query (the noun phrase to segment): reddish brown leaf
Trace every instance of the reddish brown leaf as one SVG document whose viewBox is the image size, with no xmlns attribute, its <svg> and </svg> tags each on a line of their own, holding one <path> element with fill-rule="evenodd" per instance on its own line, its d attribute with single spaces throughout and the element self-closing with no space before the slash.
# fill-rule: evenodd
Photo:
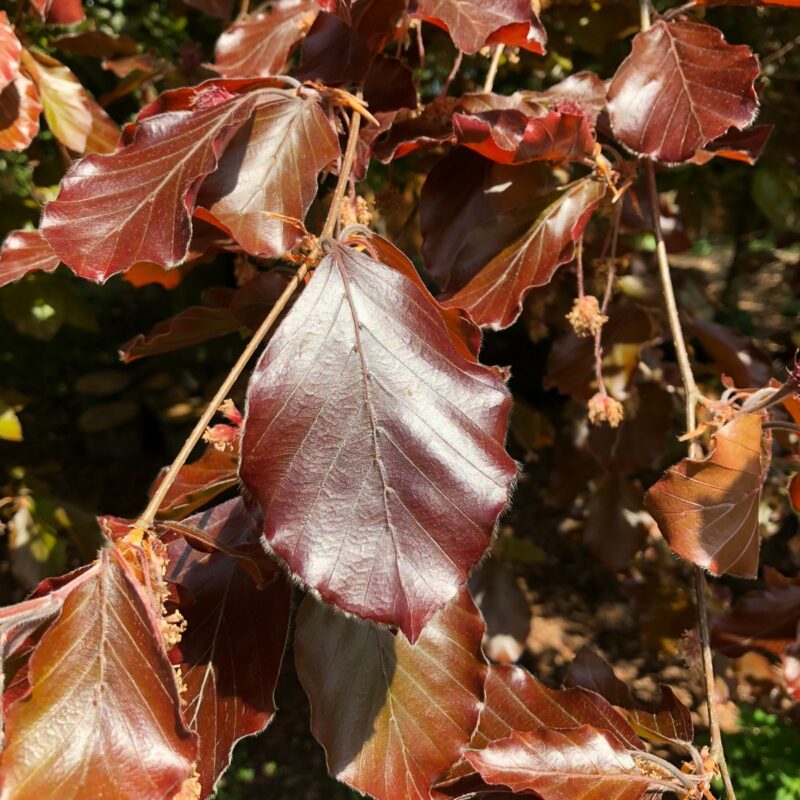
<svg viewBox="0 0 800 800">
<path fill-rule="evenodd" d="M 303 97 L 276 91 L 264 94 L 252 118 L 230 141 L 217 169 L 203 184 L 197 200 L 197 215 L 219 226 L 250 253 L 267 257 L 283 255 L 303 237 L 302 228 L 279 218 L 276 214 L 302 221 L 317 192 L 317 178 L 321 170 L 331 164 L 339 155 L 338 138 L 332 124 L 321 108 L 316 93 Z"/>
<path fill-rule="evenodd" d="M 588 118 L 593 128 L 598 117 L 606 106 L 606 85 L 594 72 L 582 71 L 571 75 L 546 90 L 542 96 L 555 105 L 555 110 L 575 112 L 579 111 Z"/>
<path fill-rule="evenodd" d="M 717 376 L 726 375 L 738 386 L 759 386 L 767 384 L 772 375 L 772 366 L 770 358 L 765 352 L 756 346 L 750 337 L 742 335 L 727 327 L 710 321 L 694 319 L 686 327 L 688 333 L 697 339 L 712 361 L 709 369 Z M 705 359 L 695 357 L 696 367 L 704 366 Z"/>
<path fill-rule="evenodd" d="M 796 514 L 800 514 L 800 473 L 796 473 L 792 478 L 789 485 L 789 496 L 792 507 Z"/>
<path fill-rule="evenodd" d="M 217 780 L 230 762 L 232 748 L 240 738 L 264 731 L 274 715 L 274 689 L 280 669 L 288 629 L 291 587 L 281 570 L 263 554 L 260 559 L 261 579 L 258 585 L 237 559 L 223 553 L 202 553 L 191 548 L 181 537 L 169 545 L 169 580 L 189 590 L 193 601 L 179 606 L 188 624 L 173 660 L 180 663 L 183 683 L 184 718 L 199 737 L 197 761 L 203 798 L 210 795 Z M 257 543 L 260 527 L 241 499 L 237 498 L 186 520 L 184 525 L 194 528 L 228 548 Z"/>
<path fill-rule="evenodd" d="M 215 169 L 220 151 L 263 99 L 262 93 L 232 94 L 222 82 L 208 84 L 193 94 L 184 90 L 176 90 L 142 112 L 131 142 L 113 154 L 89 156 L 76 163 L 62 181 L 59 196 L 45 207 L 41 228 L 49 243 L 67 265 L 80 276 L 101 282 L 143 260 L 169 267 L 178 265 L 186 256 L 191 235 L 191 217 L 199 182 Z M 106 199 L 111 195 L 115 198 L 112 204 Z M 185 107 L 194 102 L 193 111 Z"/>
<path fill-rule="evenodd" d="M 503 250 L 475 275 L 465 286 L 442 302 L 444 306 L 465 308 L 476 323 L 496 330 L 509 327 L 521 313 L 523 300 L 530 290 L 549 283 L 558 266 L 572 259 L 575 244 L 595 209 L 605 194 L 605 185 L 588 178 L 583 178 L 563 189 L 544 198 L 534 222 L 521 238 Z"/>
<path fill-rule="evenodd" d="M 398 799 L 429 800 L 432 782 L 451 765 L 468 741 L 478 719 L 486 670 L 480 651 L 483 621 L 464 590 L 459 597 L 436 614 L 413 646 L 400 634 L 395 635 L 372 624 L 346 617 L 307 596 L 298 611 L 295 656 L 298 675 L 312 705 L 312 732 L 326 750 L 329 770 L 337 779 L 380 800 Z"/>
<path fill-rule="evenodd" d="M 221 35 L 216 44 L 214 69 L 227 78 L 275 75 L 282 73 L 291 52 L 303 38 L 320 11 L 318 3 L 313 0 L 277 0 L 266 10 L 257 11 L 239 19 Z"/>
<path fill-rule="evenodd" d="M 51 272 L 57 268 L 60 262 L 58 258 L 38 231 L 28 231 L 20 230 L 11 232 L 4 241 L 0 253 L 0 286 L 16 281 L 28 274 L 39 271 Z"/>
<path fill-rule="evenodd" d="M 452 292 L 461 288 L 485 265 L 505 247 L 515 241 L 528 228 L 543 194 L 553 189 L 549 172 L 541 163 L 513 167 L 497 164 L 466 149 L 457 149 L 440 160 L 429 173 L 422 190 L 420 201 L 420 220 L 426 269 L 444 292 Z M 453 185 L 460 187 L 457 193 L 452 192 Z"/>
<path fill-rule="evenodd" d="M 0 11 L 0 91 L 12 83 L 18 74 L 22 47 L 16 36 L 5 11 Z"/>
<path fill-rule="evenodd" d="M 371 54 L 366 39 L 346 21 L 336 14 L 322 12 L 317 17 L 307 35 L 302 42 L 300 63 L 296 71 L 297 77 L 303 80 L 316 80 L 328 85 L 343 84 L 357 84 L 363 81 L 369 67 Z"/>
<path fill-rule="evenodd" d="M 774 125 L 758 125 L 743 131 L 734 128 L 730 129 L 727 133 L 709 143 L 695 153 L 689 162 L 700 165 L 705 164 L 713 158 L 719 157 L 742 162 L 752 165 L 759 159 L 774 128 Z"/>
<path fill-rule="evenodd" d="M 222 19 L 229 19 L 233 10 L 234 0 L 182 0 L 189 6 L 197 9 L 211 16 Z"/>
<path fill-rule="evenodd" d="M 431 296 L 411 280 L 362 253 L 334 244 L 272 339 L 250 379 L 240 475 L 266 513 L 265 538 L 299 578 L 345 610 L 367 618 L 399 626 L 413 642 L 432 615 L 451 598 L 488 545 L 495 520 L 505 504 L 516 469 L 503 446 L 511 401 L 497 372 L 464 358 L 457 350 Z"/>
<path fill-rule="evenodd" d="M 134 39 L 126 35 L 113 35 L 99 30 L 89 30 L 83 32 L 59 36 L 52 42 L 58 50 L 75 55 L 81 55 L 102 58 L 113 58 L 119 56 L 132 56 L 138 52 L 138 45 Z"/>
<path fill-rule="evenodd" d="M 706 25 L 683 21 L 673 22 L 658 21 L 647 31 L 638 34 L 634 39 L 632 52 L 615 73 L 608 92 L 608 105 L 612 129 L 619 140 L 634 152 L 662 161 L 679 162 L 689 160 L 698 149 L 724 134 L 731 127 L 744 128 L 752 123 L 757 110 L 754 82 L 759 73 L 758 60 L 746 45 L 727 45 L 720 30 Z"/>
<path fill-rule="evenodd" d="M 611 732 L 586 726 L 567 730 L 541 729 L 535 732 L 517 733 L 477 751 L 466 751 L 466 757 L 487 783 L 496 786 L 505 786 L 516 792 L 534 792 L 544 800 L 606 800 L 610 797 L 620 800 L 639 800 L 651 791 L 664 790 L 666 781 L 659 781 L 639 770 L 631 752 Z M 682 786 L 678 784 L 673 789 L 678 792 Z"/>
<path fill-rule="evenodd" d="M 760 539 L 758 521 L 758 511 L 762 488 L 771 457 L 771 435 L 762 429 L 762 416 L 758 414 L 741 414 L 721 427 L 713 436 L 713 448 L 707 458 L 700 460 L 685 459 L 668 470 L 663 478 L 650 489 L 644 502 L 672 549 L 681 556 L 716 575 L 727 573 L 746 578 L 755 578 L 757 574 Z"/>
<path fill-rule="evenodd" d="M 78 153 L 85 152 L 87 139 L 92 127 L 92 115 L 89 98 L 85 90 L 71 70 L 56 60 L 46 55 L 25 50 L 22 54 L 22 63 L 26 71 L 37 87 L 45 118 L 52 133 L 64 146 Z"/>
<path fill-rule="evenodd" d="M 616 571 L 627 568 L 636 554 L 644 545 L 647 535 L 647 526 L 642 504 L 643 494 L 639 485 L 618 475 L 607 473 L 601 478 L 588 504 L 583 536 L 584 542 L 603 564 Z"/>
<path fill-rule="evenodd" d="M 787 691 L 794 700 L 800 702 L 800 643 L 796 643 L 787 648 L 783 658 L 783 673 Z"/>
<path fill-rule="evenodd" d="M 42 109 L 35 84 L 20 72 L 13 81 L 0 92 L 0 151 L 5 150 L 21 151 L 26 149 L 39 131 L 39 119 Z"/>
<path fill-rule="evenodd" d="M 123 280 L 138 288 L 144 286 L 154 284 L 159 285 L 166 289 L 172 289 L 179 285 L 184 277 L 194 265 L 190 262 L 186 262 L 173 269 L 169 269 L 147 262 L 139 262 L 131 267 L 123 276 Z"/>
<path fill-rule="evenodd" d="M 84 15 L 81 0 L 31 0 L 31 6 L 36 10 L 40 17 L 50 24 L 65 25 L 69 25 L 80 22 L 84 19 Z"/>
<path fill-rule="evenodd" d="M 162 800 L 190 776 L 197 743 L 181 721 L 178 690 L 150 604 L 115 550 L 102 550 L 98 568 L 67 595 L 60 617 L 50 626 L 33 653 L 30 663 L 31 695 L 10 707 L 6 727 L 6 746 L 2 754 L 3 797 L 20 800 L 79 796 L 88 800 L 112 796 L 124 800 Z"/>
<path fill-rule="evenodd" d="M 789 579 L 765 566 L 764 573 L 766 588 L 746 593 L 731 609 L 715 618 L 711 634 L 713 648 L 728 656 L 737 657 L 748 651 L 753 650 L 780 657 L 797 638 L 800 621 L 800 578 Z"/>
<path fill-rule="evenodd" d="M 399 60 L 380 55 L 373 60 L 364 82 L 364 98 L 368 105 L 371 113 L 375 114 L 406 109 L 416 109 L 418 102 L 418 97 L 412 71 Z"/>
<path fill-rule="evenodd" d="M 453 97 L 445 96 L 438 98 L 424 106 L 421 110 L 399 115 L 384 134 L 376 140 L 374 147 L 374 155 L 380 161 L 385 163 L 421 149 L 429 149 L 455 140 L 452 125 L 452 114 L 458 103 Z"/>
<path fill-rule="evenodd" d="M 121 139 L 121 131 L 119 127 L 98 103 L 92 99 L 88 98 L 90 112 L 92 119 L 91 127 L 86 140 L 85 150 L 86 154 L 97 153 L 109 153 L 115 150 Z"/>
<path fill-rule="evenodd" d="M 197 509 L 206 504 L 220 494 L 236 485 L 237 481 L 236 471 L 239 451 L 221 451 L 210 445 L 199 459 L 184 466 L 171 486 L 160 507 L 158 513 L 159 519 L 183 519 Z M 157 478 L 151 490 L 151 494 L 155 491 L 163 477 L 166 467 Z"/>
<path fill-rule="evenodd" d="M 477 0 L 419 0 L 416 13 L 422 18 L 447 30 L 457 47 L 465 53 L 474 53 L 489 44 L 505 44 L 522 48 L 540 54 L 544 53 L 546 34 L 540 22 L 532 10 L 529 0 L 498 0 L 488 3 Z"/>
<path fill-rule="evenodd" d="M 648 710 L 635 701 L 627 685 L 617 678 L 611 666 L 591 649 L 583 647 L 569 667 L 566 681 L 568 685 L 577 686 L 595 692 L 608 700 L 624 715 L 638 735 L 650 741 L 661 743 L 676 743 L 685 746 L 693 741 L 694 731 L 690 711 L 677 697 L 669 686 L 662 685 L 659 705 L 656 709 Z"/>
</svg>

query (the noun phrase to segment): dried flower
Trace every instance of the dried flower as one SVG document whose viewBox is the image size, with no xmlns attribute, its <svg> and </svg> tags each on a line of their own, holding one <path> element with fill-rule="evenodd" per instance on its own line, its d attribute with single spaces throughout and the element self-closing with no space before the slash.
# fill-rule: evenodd
<svg viewBox="0 0 800 800">
<path fill-rule="evenodd" d="M 585 295 L 575 299 L 572 310 L 566 316 L 577 336 L 582 337 L 594 336 L 609 318 L 601 312 L 597 298 L 592 295 Z"/>
<path fill-rule="evenodd" d="M 208 427 L 203 434 L 203 441 L 210 444 L 216 449 L 222 452 L 235 452 L 235 446 L 239 432 L 239 428 L 224 424 L 219 424 Z"/>
<path fill-rule="evenodd" d="M 593 425 L 599 425 L 603 423 L 607 423 L 613 428 L 617 428 L 624 417 L 624 411 L 621 403 L 608 395 L 598 392 L 588 401 L 588 416 L 589 422 Z"/>
</svg>

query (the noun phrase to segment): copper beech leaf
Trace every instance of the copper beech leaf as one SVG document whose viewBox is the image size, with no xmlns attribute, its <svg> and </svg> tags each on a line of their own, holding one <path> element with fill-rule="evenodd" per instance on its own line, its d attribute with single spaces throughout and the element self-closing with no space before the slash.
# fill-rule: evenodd
<svg viewBox="0 0 800 800">
<path fill-rule="evenodd" d="M 465 756 L 488 785 L 508 787 L 516 793 L 533 792 L 543 800 L 607 800 L 610 796 L 617 800 L 639 800 L 649 793 L 671 788 L 664 778 L 659 780 L 640 771 L 630 750 L 609 731 L 586 725 L 578 728 L 560 730 L 545 728 L 533 732 L 515 733 L 478 751 L 466 751 Z M 679 791 L 683 787 L 677 783 L 672 790 Z"/>
<path fill-rule="evenodd" d="M 191 777 L 196 748 L 195 738 L 182 722 L 178 689 L 150 603 L 117 552 L 111 549 L 102 550 L 98 566 L 67 595 L 59 618 L 51 624 L 34 651 L 29 664 L 31 693 L 11 706 L 6 719 L 6 744 L 0 763 L 3 779 L 0 797 L 4 800 L 39 800 L 46 797 L 117 798 L 121 800 L 162 800 Z"/>
<path fill-rule="evenodd" d="M 274 215 L 279 214 L 302 221 L 316 194 L 318 174 L 339 156 L 338 138 L 332 124 L 321 108 L 315 92 L 303 98 L 276 90 L 264 96 L 252 117 L 230 141 L 216 171 L 202 185 L 197 202 L 196 215 L 218 225 L 250 253 L 267 257 L 278 256 L 291 249 L 302 237 L 302 228 Z"/>
<path fill-rule="evenodd" d="M 583 647 L 569 667 L 566 681 L 568 685 L 580 687 L 595 692 L 610 702 L 622 713 L 639 736 L 657 743 L 675 743 L 686 746 L 693 741 L 694 731 L 690 711 L 677 697 L 669 686 L 662 684 L 660 700 L 657 709 L 646 709 L 635 701 L 627 685 L 618 678 L 609 664 L 588 647 Z"/>
<path fill-rule="evenodd" d="M 28 274 L 41 271 L 50 273 L 58 267 L 60 260 L 55 254 L 39 232 L 35 231 L 17 230 L 8 234 L 0 250 L 0 287 L 16 281 Z"/>
<path fill-rule="evenodd" d="M 254 371 L 248 390 L 240 476 L 266 512 L 265 539 L 299 579 L 348 612 L 400 627 L 413 642 L 435 611 L 451 599 L 488 546 L 496 518 L 506 503 L 516 467 L 503 446 L 511 400 L 497 371 L 479 365 L 458 350 L 434 300 L 417 282 L 353 249 L 332 243 L 306 288 L 273 337 Z"/>
<path fill-rule="evenodd" d="M 474 53 L 489 44 L 505 44 L 522 48 L 540 54 L 544 53 L 546 38 L 544 29 L 533 11 L 529 0 L 495 0 L 489 3 L 478 0 L 418 0 L 416 15 L 447 30 L 457 47 L 465 53 Z"/>
<path fill-rule="evenodd" d="M 486 667 L 480 652 L 483 620 L 464 589 L 457 598 L 438 611 L 415 644 L 374 624 L 349 618 L 307 595 L 298 612 L 295 657 L 298 676 L 311 702 L 312 732 L 326 750 L 329 771 L 334 777 L 378 800 L 430 800 L 432 783 L 457 759 L 462 748 L 468 743 L 480 711 Z"/>
<path fill-rule="evenodd" d="M 276 75 L 282 72 L 293 49 L 301 41 L 321 10 L 316 0 L 277 0 L 266 9 L 253 12 L 238 20 L 221 35 L 216 43 L 214 69 L 225 77 L 233 78 L 257 75 Z"/>
<path fill-rule="evenodd" d="M 758 59 L 746 45 L 729 45 L 719 30 L 707 25 L 684 21 L 672 22 L 658 21 L 648 30 L 634 37 L 632 51 L 616 72 L 608 91 L 608 106 L 612 128 L 619 141 L 636 153 L 667 162 L 679 162 L 691 159 L 695 152 L 733 127 L 744 128 L 752 123 L 757 110 L 754 82 L 759 73 Z"/>
<path fill-rule="evenodd" d="M 454 294 L 443 301 L 444 307 L 464 307 L 476 323 L 496 330 L 509 327 L 521 313 L 524 297 L 532 289 L 549 283 L 558 267 L 572 258 L 575 244 L 605 192 L 604 185 L 587 177 L 579 180 L 543 199 L 538 213 L 529 229 L 520 238 L 497 255 Z"/>
<path fill-rule="evenodd" d="M 645 504 L 671 548 L 684 558 L 716 575 L 727 573 L 746 578 L 756 578 L 760 544 L 758 512 L 762 488 L 771 458 L 771 434 L 762 428 L 763 420 L 761 414 L 739 414 L 714 433 L 711 453 L 703 460 L 684 459 L 671 468 L 646 494 Z"/>
<path fill-rule="evenodd" d="M 197 762 L 203 798 L 210 795 L 217 780 L 229 764 L 232 748 L 240 738 L 264 731 L 275 713 L 274 689 L 280 669 L 288 628 L 291 593 L 291 586 L 280 568 L 261 553 L 258 563 L 260 582 L 256 582 L 239 560 L 223 552 L 203 553 L 192 549 L 182 537 L 168 545 L 170 567 L 166 578 L 190 591 L 192 601 L 179 605 L 188 625 L 176 649 L 174 660 L 179 661 L 185 690 L 182 694 L 184 719 L 199 736 Z M 228 548 L 257 543 L 260 526 L 238 497 L 188 519 L 182 524 L 196 529 Z"/>
<path fill-rule="evenodd" d="M 22 47 L 16 36 L 5 11 L 0 11 L 0 91 L 12 82 L 18 74 Z"/>
<path fill-rule="evenodd" d="M 42 108 L 35 84 L 26 76 L 20 72 L 0 93 L 0 151 L 4 150 L 21 151 L 26 149 L 39 131 L 39 120 Z"/>
</svg>

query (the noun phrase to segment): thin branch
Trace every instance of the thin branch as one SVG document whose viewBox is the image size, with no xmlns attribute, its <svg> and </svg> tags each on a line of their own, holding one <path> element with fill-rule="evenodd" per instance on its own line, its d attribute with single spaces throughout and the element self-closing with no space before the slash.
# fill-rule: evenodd
<svg viewBox="0 0 800 800">
<path fill-rule="evenodd" d="M 653 230 L 657 241 L 656 252 L 659 272 L 669 325 L 677 357 L 685 394 L 686 430 L 693 431 L 696 427 L 696 408 L 698 393 L 687 350 L 676 303 L 667 253 L 660 221 L 660 215 L 654 163 L 647 159 L 645 165 L 653 222 Z M 728 800 L 735 800 L 735 794 L 725 758 L 715 699 L 715 682 L 706 599 L 707 584 L 704 571 L 695 565 L 694 571 L 696 603 L 702 650 L 702 660 L 711 739 L 711 753 L 719 767 Z M 696 458 L 700 447 L 693 442 L 688 449 L 690 457 Z"/>
<path fill-rule="evenodd" d="M 763 429 L 782 430 L 799 435 L 800 435 L 800 425 L 786 421 L 774 420 L 763 423 Z"/>
<path fill-rule="evenodd" d="M 647 761 L 656 765 L 661 769 L 673 776 L 679 782 L 685 787 L 690 790 L 695 789 L 699 781 L 697 776 L 685 773 L 664 759 L 652 753 L 642 750 L 631 750 L 630 753 L 634 760 L 639 759 Z"/>
<path fill-rule="evenodd" d="M 498 44 L 493 51 L 492 57 L 483 87 L 483 92 L 488 93 L 492 92 L 499 65 L 500 59 L 504 51 L 504 44 Z"/>
<path fill-rule="evenodd" d="M 761 60 L 761 67 L 762 71 L 770 64 L 782 58 L 798 45 L 800 44 L 800 34 L 776 51 L 768 55 Z"/>
<path fill-rule="evenodd" d="M 269 313 L 248 343 L 184 443 L 136 524 L 135 528 L 141 532 L 152 527 L 159 509 L 174 481 L 221 404 L 228 396 L 232 387 L 311 268 L 311 264 L 307 261 L 302 263 Z M 352 116 L 346 151 L 329 211 L 321 234 L 322 238 L 331 237 L 337 221 L 342 198 L 347 185 L 355 154 L 360 124 L 360 115 L 354 111 Z"/>
<path fill-rule="evenodd" d="M 439 96 L 444 97 L 447 93 L 460 68 L 463 57 L 463 52 L 459 48 L 452 68 L 446 79 Z"/>
</svg>

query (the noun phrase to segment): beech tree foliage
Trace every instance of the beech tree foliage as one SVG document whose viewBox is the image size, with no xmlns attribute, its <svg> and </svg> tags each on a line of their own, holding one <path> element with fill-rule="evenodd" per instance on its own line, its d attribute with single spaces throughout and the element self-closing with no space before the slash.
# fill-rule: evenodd
<svg viewBox="0 0 800 800">
<path fill-rule="evenodd" d="M 697 747 L 690 712 L 668 685 L 656 706 L 642 707 L 604 659 L 586 649 L 569 668 L 567 689 L 550 689 L 522 667 L 489 662 L 482 649 L 487 627 L 466 583 L 486 555 L 521 468 L 505 449 L 512 405 L 506 368 L 481 363 L 482 331 L 509 329 L 572 264 L 579 287 L 566 298 L 570 328 L 552 345 L 544 383 L 585 406 L 588 447 L 605 473 L 589 506 L 586 542 L 612 569 L 626 566 L 645 539 L 632 519 L 646 507 L 675 554 L 713 575 L 759 575 L 759 503 L 775 447 L 792 450 L 800 421 L 800 366 L 778 375 L 724 328 L 680 314 L 672 294 L 664 229 L 669 211 L 659 198 L 655 176 L 675 165 L 725 159 L 756 163 L 772 129 L 757 125 L 759 56 L 698 18 L 699 2 L 658 14 L 643 3 L 643 24 L 614 74 L 575 73 L 541 91 L 494 92 L 493 83 L 504 53 L 547 54 L 548 12 L 525 0 L 274 0 L 226 21 L 202 83 L 169 87 L 120 126 L 67 66 L 39 47 L 33 25 L 71 25 L 84 17 L 77 0 L 32 0 L 0 16 L 0 150 L 24 151 L 45 125 L 71 164 L 35 229 L 13 231 L 0 250 L 0 286 L 60 267 L 97 284 L 118 276 L 166 285 L 218 253 L 233 253 L 249 274 L 236 289 L 222 287 L 119 347 L 124 362 L 153 357 L 241 330 L 251 344 L 174 464 L 154 478 L 149 505 L 138 519 L 100 518 L 105 545 L 91 564 L 41 584 L 26 601 L 0 610 L 2 689 L 0 799 L 67 797 L 184 800 L 210 797 L 240 738 L 264 731 L 276 713 L 274 691 L 293 619 L 295 669 L 312 707 L 310 724 L 335 778 L 379 800 L 484 797 L 591 798 L 702 797 L 724 756 Z M 789 691 L 800 700 L 799 581 L 768 570 L 768 588 L 746 595 L 714 624 L 710 644 L 729 655 L 755 649 L 782 662 Z M 422 264 L 415 264 L 365 215 L 358 187 L 375 163 L 417 171 Z M 621 294 L 622 231 L 652 233 L 664 293 L 655 299 Z M 688 450 L 644 495 L 634 473 L 658 464 L 679 396 L 685 397 Z M 423 86 L 423 36 L 448 36 L 454 71 L 443 86 Z M 716 395 L 697 388 L 682 332 L 702 341 L 724 377 Z M 451 94 L 462 55 L 482 54 L 489 72 L 481 92 Z M 248 377 L 245 407 L 219 402 L 262 341 L 267 341 Z M 139 56 L 104 33 L 82 43 L 84 56 Z M 675 351 L 639 370 L 640 356 L 666 340 Z M 599 298 L 587 288 L 589 266 L 603 278 Z M 664 759 L 664 743 L 686 758 L 683 768 Z M 788 494 L 800 506 L 797 477 Z"/>
</svg>

